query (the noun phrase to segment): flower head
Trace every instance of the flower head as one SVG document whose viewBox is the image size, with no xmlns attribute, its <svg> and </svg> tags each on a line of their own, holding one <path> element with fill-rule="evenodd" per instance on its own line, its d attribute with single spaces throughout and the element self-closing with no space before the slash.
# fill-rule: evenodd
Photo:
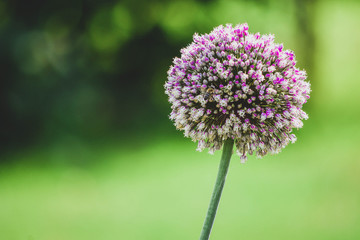
<svg viewBox="0 0 360 240">
<path fill-rule="evenodd" d="M 182 49 L 180 58 L 174 58 L 173 63 L 168 72 L 168 80 L 165 84 L 165 92 L 169 97 L 169 101 L 172 105 L 172 111 L 170 115 L 177 129 L 184 130 L 184 135 L 199 143 L 197 150 L 201 151 L 205 148 L 209 148 L 210 153 L 220 149 L 226 139 L 230 138 L 234 139 L 237 152 L 242 162 L 246 161 L 247 155 L 255 153 L 259 158 L 269 153 L 277 153 L 290 142 L 295 142 L 296 138 L 292 132 L 292 128 L 302 128 L 302 119 L 308 119 L 307 114 L 301 109 L 304 103 L 309 99 L 310 85 L 306 80 L 306 72 L 296 68 L 295 54 L 291 51 L 283 49 L 283 45 L 274 43 L 274 35 L 248 34 L 248 24 L 234 26 L 230 25 L 216 27 L 211 33 L 202 35 L 194 34 L 193 41 L 190 45 Z"/>
</svg>

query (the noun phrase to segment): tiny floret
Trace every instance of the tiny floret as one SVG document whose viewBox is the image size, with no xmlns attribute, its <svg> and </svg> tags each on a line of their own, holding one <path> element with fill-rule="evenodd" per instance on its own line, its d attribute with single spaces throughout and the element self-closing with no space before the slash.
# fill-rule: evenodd
<svg viewBox="0 0 360 240">
<path fill-rule="evenodd" d="M 181 57 L 174 58 L 173 63 L 168 72 L 168 79 L 165 84 L 165 91 L 172 106 L 170 117 L 177 129 L 184 131 L 184 135 L 198 142 L 197 150 L 201 151 L 208 147 L 210 154 L 221 149 L 225 140 L 231 138 L 235 140 L 236 151 L 242 162 L 246 162 L 248 155 L 255 154 L 260 157 L 270 154 L 277 153 L 290 142 L 296 142 L 296 137 L 292 132 L 293 128 L 301 128 L 303 124 L 302 120 L 308 118 L 307 114 L 302 110 L 302 106 L 309 99 L 310 85 L 306 80 L 306 71 L 296 68 L 295 54 L 291 51 L 283 49 L 283 45 L 274 43 L 274 35 L 249 34 L 247 24 L 233 26 L 229 25 L 216 27 L 211 33 L 202 35 L 194 34 L 193 41 L 190 45 L 181 50 Z"/>
</svg>

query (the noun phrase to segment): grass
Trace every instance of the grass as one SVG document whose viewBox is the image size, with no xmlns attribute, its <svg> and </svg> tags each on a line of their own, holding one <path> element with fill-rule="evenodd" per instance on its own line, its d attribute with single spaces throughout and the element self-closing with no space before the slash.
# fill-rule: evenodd
<svg viewBox="0 0 360 240">
<path fill-rule="evenodd" d="M 98 163 L 91 167 L 58 166 L 33 164 L 20 160 L 19 164 L 3 168 L 0 175 L 0 239 L 68 240 L 95 239 L 198 239 L 216 176 L 220 153 L 213 155 L 195 152 L 195 143 L 181 138 L 168 140 L 159 138 L 138 149 L 114 148 L 98 149 Z M 241 164 L 237 157 L 233 156 L 218 213 L 215 221 L 211 239 L 356 239 L 360 238 L 360 191 L 358 186 L 360 166 L 357 136 L 354 132 L 359 130 L 357 125 L 349 125 L 334 135 L 333 126 L 311 125 L 303 129 L 297 143 L 286 148 L 278 155 L 259 159 L 252 158 L 245 164 Z M 26 153 L 28 159 L 45 158 L 50 155 L 35 153 Z"/>
</svg>

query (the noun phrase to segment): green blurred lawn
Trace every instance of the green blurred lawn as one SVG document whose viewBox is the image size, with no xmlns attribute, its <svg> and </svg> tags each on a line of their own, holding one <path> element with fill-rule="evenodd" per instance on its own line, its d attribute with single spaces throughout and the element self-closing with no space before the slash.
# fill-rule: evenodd
<svg viewBox="0 0 360 240">
<path fill-rule="evenodd" d="M 0 178 L 0 239 L 64 239 L 68 240 L 95 239 L 198 239 L 216 175 L 220 154 L 212 155 L 196 152 L 194 143 L 180 136 L 176 139 L 158 138 L 142 148 L 98 150 L 99 163 L 95 166 L 86 168 L 66 167 L 53 168 L 21 164 L 3 169 Z M 360 192 L 359 188 L 360 170 L 358 133 L 360 129 L 358 124 L 329 122 L 327 125 L 308 120 L 299 135 L 298 142 L 285 148 L 279 155 L 258 159 L 252 158 L 245 164 L 240 164 L 239 159 L 233 156 L 227 180 L 212 234 L 213 239 L 360 239 Z"/>
</svg>

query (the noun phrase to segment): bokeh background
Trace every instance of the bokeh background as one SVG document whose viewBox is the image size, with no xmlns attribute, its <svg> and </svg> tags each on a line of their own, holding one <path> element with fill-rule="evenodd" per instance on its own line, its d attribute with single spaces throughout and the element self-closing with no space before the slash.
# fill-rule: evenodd
<svg viewBox="0 0 360 240">
<path fill-rule="evenodd" d="M 295 50 L 299 67 L 307 70 L 312 87 L 311 99 L 304 107 L 310 117 L 298 133 L 298 142 L 287 147 L 280 154 L 262 159 L 251 158 L 246 164 L 241 164 L 237 157 L 233 156 L 211 239 L 327 239 L 360 239 L 360 96 L 359 58 L 360 48 L 360 1 L 271 0 L 245 1 L 206 0 L 198 1 L 133 0 L 115 1 L 75 0 L 69 1 L 9 0 L 0 2 L 0 239 L 8 240 L 155 239 L 198 239 L 216 176 L 220 154 L 211 155 L 195 151 L 196 145 L 176 130 L 168 118 L 170 108 L 163 87 L 172 58 L 179 55 L 179 50 L 191 42 L 193 32 L 206 33 L 219 24 L 248 22 L 251 32 L 274 33 L 278 42 L 283 42 L 286 49 Z"/>
</svg>

